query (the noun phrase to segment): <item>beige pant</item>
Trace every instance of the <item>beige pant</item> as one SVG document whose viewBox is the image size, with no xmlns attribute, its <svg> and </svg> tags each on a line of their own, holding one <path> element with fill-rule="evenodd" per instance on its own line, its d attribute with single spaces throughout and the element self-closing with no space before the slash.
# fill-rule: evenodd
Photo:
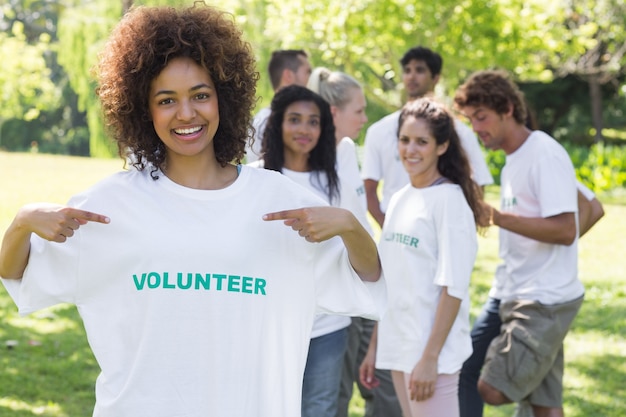
<svg viewBox="0 0 626 417">
<path fill-rule="evenodd" d="M 545 305 L 535 301 L 519 300 L 502 303 L 500 307 L 500 316 L 503 322 L 500 335 L 491 342 L 482 372 L 481 379 L 496 388 L 512 401 L 528 400 L 531 404 L 546 407 L 562 407 L 562 381 L 564 365 L 563 350 L 563 341 L 583 301 L 581 297 L 565 303 L 553 305 Z"/>
<path fill-rule="evenodd" d="M 435 386 L 435 391 L 433 396 L 427 400 L 423 401 L 410 401 L 409 384 L 410 374 L 399 371 L 391 371 L 394 387 L 403 412 L 403 417 L 459 417 L 458 387 L 459 373 L 451 374 L 439 374 Z"/>
</svg>

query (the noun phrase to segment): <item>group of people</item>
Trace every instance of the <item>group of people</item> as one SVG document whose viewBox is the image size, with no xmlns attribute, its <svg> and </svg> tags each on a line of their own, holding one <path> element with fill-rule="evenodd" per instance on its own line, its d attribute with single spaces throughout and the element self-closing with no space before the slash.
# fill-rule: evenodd
<svg viewBox="0 0 626 417">
<path fill-rule="evenodd" d="M 268 69 L 275 93 L 270 106 L 252 117 L 258 79 L 253 52 L 230 15 L 197 1 L 191 8 L 134 7 L 122 18 L 103 49 L 97 67 L 98 93 L 108 127 L 128 168 L 75 196 L 65 205 L 34 203 L 21 208 L 6 231 L 0 251 L 0 276 L 22 315 L 65 301 L 77 305 L 101 373 L 96 382 L 95 417 L 151 416 L 156 417 L 252 416 L 275 417 L 345 417 L 355 381 L 366 403 L 368 417 L 481 416 L 484 402 L 495 405 L 518 402 L 531 408 L 534 416 L 561 416 L 562 412 L 563 340 L 583 300 L 584 289 L 577 276 L 577 238 L 603 215 L 592 194 L 579 198 L 574 170 L 566 151 L 547 134 L 528 128 L 524 96 L 503 71 L 477 71 L 457 91 L 453 101 L 487 149 L 502 149 L 508 157 L 501 178 L 501 207 L 492 207 L 483 200 L 483 186 L 493 182 L 475 133 L 432 95 L 442 70 L 442 57 L 425 47 L 410 48 L 400 61 L 407 100 L 403 108 L 372 125 L 366 133 L 363 165 L 358 160 L 354 141 L 367 121 L 363 88 L 351 75 L 321 67 L 313 69 L 304 50 L 274 51 Z M 500 265 L 482 315 L 470 326 L 469 285 L 478 247 L 477 234 L 494 224 L 500 228 Z M 377 243 L 367 212 L 381 228 Z"/>
</svg>

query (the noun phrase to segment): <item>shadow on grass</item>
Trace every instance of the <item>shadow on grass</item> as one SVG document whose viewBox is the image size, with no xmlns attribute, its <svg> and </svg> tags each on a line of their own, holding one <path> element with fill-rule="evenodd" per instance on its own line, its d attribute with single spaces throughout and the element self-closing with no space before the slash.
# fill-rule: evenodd
<svg viewBox="0 0 626 417">
<path fill-rule="evenodd" d="M 620 282 L 597 282 L 586 288 L 585 301 L 572 327 L 573 350 L 580 348 L 585 349 L 574 360 L 568 361 L 565 378 L 570 375 L 574 381 L 566 393 L 565 401 L 569 409 L 568 415 L 576 417 L 591 416 L 622 417 L 626 408 L 626 356 L 619 346 L 626 346 L 626 290 Z M 590 383 L 576 383 L 577 375 Z M 575 346 L 578 342 L 582 346 Z"/>
<path fill-rule="evenodd" d="M 565 378 L 569 372 L 576 372 L 595 382 L 580 389 L 570 389 L 567 393 L 565 402 L 569 409 L 568 416 L 573 417 L 602 416 L 607 417 L 622 417 L 626 408 L 626 372 L 618 366 L 623 364 L 625 359 L 623 355 L 613 354 L 604 354 L 606 355 L 593 356 L 584 361 L 579 360 L 573 363 L 569 363 Z"/>
<path fill-rule="evenodd" d="M 617 335 L 624 337 L 624 329 L 626 329 L 626 289 L 616 286 L 612 283 L 595 283 L 594 285 L 586 287 L 585 300 L 573 324 L 572 330 L 575 332 L 598 332 L 611 335 Z"/>
<path fill-rule="evenodd" d="M 50 417 L 76 417 L 89 416 L 93 413 L 94 395 L 94 384 L 99 370 L 87 342 L 81 320 L 74 306 L 63 306 L 53 309 L 53 313 L 33 314 L 23 318 L 16 318 L 15 307 L 11 304 L 0 311 L 0 380 L 2 384 L 0 395 L 0 416 L 25 417 L 39 416 Z M 2 289 L 0 293 L 0 305 L 7 304 L 8 297 Z M 15 340 L 18 344 L 10 350 L 6 345 L 7 340 Z"/>
</svg>

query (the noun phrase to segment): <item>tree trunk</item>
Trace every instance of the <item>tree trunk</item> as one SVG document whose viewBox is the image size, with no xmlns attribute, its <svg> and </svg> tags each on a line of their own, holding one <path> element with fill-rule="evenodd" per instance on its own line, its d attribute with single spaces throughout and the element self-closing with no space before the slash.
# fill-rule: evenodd
<svg viewBox="0 0 626 417">
<path fill-rule="evenodd" d="M 588 80 L 591 108 L 592 123 L 595 130 L 594 143 L 603 142 L 602 130 L 603 130 L 602 101 L 602 96 L 601 87 L 597 75 L 590 75 Z"/>
</svg>

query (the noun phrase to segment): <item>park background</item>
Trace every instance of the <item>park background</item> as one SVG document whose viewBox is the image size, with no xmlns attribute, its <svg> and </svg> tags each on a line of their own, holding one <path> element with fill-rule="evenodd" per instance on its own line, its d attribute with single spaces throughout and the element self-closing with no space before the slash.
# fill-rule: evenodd
<svg viewBox="0 0 626 417">
<path fill-rule="evenodd" d="M 222 0 L 214 3 L 232 14 L 254 49 L 260 74 L 258 108 L 268 105 L 273 93 L 265 70 L 272 50 L 285 48 L 306 49 L 313 65 L 348 72 L 363 83 L 368 101 L 367 115 L 371 124 L 404 103 L 398 60 L 407 49 L 416 45 L 428 46 L 442 54 L 445 66 L 435 94 L 448 103 L 457 86 L 473 71 L 488 68 L 507 69 L 524 92 L 541 129 L 549 132 L 566 147 L 576 168 L 578 178 L 595 191 L 605 205 L 606 217 L 580 242 L 580 275 L 587 288 L 587 299 L 567 343 L 566 408 L 567 416 L 623 416 L 626 412 L 626 288 L 624 249 L 626 245 L 626 6 L 622 0 L 440 0 L 434 3 L 411 0 L 291 0 Z M 102 124 L 91 70 L 103 41 L 126 9 L 134 5 L 190 5 L 190 1 L 69 0 L 0 0 L 0 225 L 2 234 L 20 205 L 37 199 L 62 203 L 73 194 L 123 166 Z M 64 306 L 20 319 L 2 287 L 0 291 L 0 416 L 27 416 L 76 417 L 91 415 L 96 367 L 85 340 L 75 308 Z M 472 285 L 472 314 L 476 314 L 486 295 L 497 260 L 497 234 L 495 229 L 482 239 Z M 496 200 L 500 168 L 504 162 L 503 152 L 485 152 L 497 184 L 488 188 L 487 198 Z M 511 415 L 511 408 L 488 408 L 486 417 Z M 355 397 L 351 417 L 362 416 L 362 403 Z M 7 349 L 6 341 L 18 341 L 16 348 Z"/>
</svg>

